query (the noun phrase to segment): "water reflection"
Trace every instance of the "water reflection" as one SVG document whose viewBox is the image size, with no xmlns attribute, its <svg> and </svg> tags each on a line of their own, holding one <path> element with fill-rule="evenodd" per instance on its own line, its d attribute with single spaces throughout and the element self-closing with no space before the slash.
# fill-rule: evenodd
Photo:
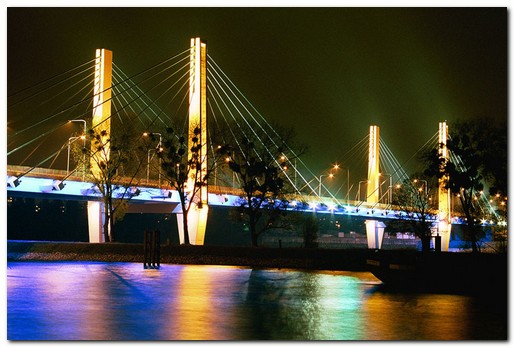
<svg viewBox="0 0 514 347">
<path fill-rule="evenodd" d="M 506 307 L 498 312 L 470 297 L 454 295 L 441 295 L 389 293 L 377 290 L 379 282 L 369 273 L 291 271 L 272 269 L 253 269 L 224 266 L 207 266 L 163 265 L 160 270 L 144 270 L 142 264 L 120 263 L 9 263 L 7 285 L 7 332 L 9 340 L 423 340 L 506 339 Z"/>
</svg>

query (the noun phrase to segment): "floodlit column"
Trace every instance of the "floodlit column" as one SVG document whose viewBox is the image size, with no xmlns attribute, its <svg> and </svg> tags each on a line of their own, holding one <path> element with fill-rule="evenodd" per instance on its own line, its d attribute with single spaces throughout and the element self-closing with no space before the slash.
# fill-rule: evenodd
<svg viewBox="0 0 514 347">
<path fill-rule="evenodd" d="M 370 126 L 369 143 L 368 173 L 367 193 L 367 197 L 366 199 L 367 203 L 372 204 L 378 203 L 379 199 L 379 126 Z"/>
<path fill-rule="evenodd" d="M 112 66 L 112 51 L 104 49 L 96 49 L 93 106 L 92 127 L 97 133 L 106 132 L 105 139 L 110 135 L 111 129 L 110 125 L 111 109 Z M 90 243 L 104 242 L 103 227 L 103 212 L 102 203 L 95 201 L 88 201 L 88 218 L 89 240 Z M 90 166 L 91 172 L 94 176 L 98 176 L 100 171 L 98 164 L 101 161 L 107 161 L 109 158 L 109 144 L 106 145 L 106 151 L 96 152 L 92 144 L 91 151 Z"/>
<path fill-rule="evenodd" d="M 365 220 L 368 249 L 381 249 L 383 238 L 384 233 L 385 225 L 384 223 L 376 220 Z"/>
<path fill-rule="evenodd" d="M 93 105 L 92 126 L 96 133 L 105 132 L 104 140 L 110 136 L 111 130 L 111 99 L 112 77 L 112 51 L 104 49 L 97 49 L 96 54 Z M 96 152 L 92 145 L 92 155 L 90 161 L 92 174 L 97 176 L 100 171 L 97 163 L 109 160 L 109 145 L 107 142 L 105 151 Z"/>
<path fill-rule="evenodd" d="M 450 212 L 451 204 L 450 202 L 451 194 L 450 190 L 445 188 L 448 177 L 445 176 L 439 179 L 438 194 L 438 210 L 439 208 L 438 217 L 438 232 L 441 237 L 441 251 L 448 251 L 451 233 L 451 210 Z M 447 141 L 448 135 L 448 127 L 446 122 L 439 122 L 439 156 L 445 159 L 449 158 L 448 157 Z"/>
<path fill-rule="evenodd" d="M 373 205 L 379 202 L 379 139 L 379 126 L 370 126 L 369 141 L 368 173 L 366 201 L 368 204 Z M 384 224 L 376 220 L 366 220 L 366 232 L 369 249 L 381 249 L 382 241 L 384 230 Z"/>
<path fill-rule="evenodd" d="M 205 43 L 201 42 L 200 38 L 191 38 L 190 63 L 189 98 L 190 102 L 189 109 L 189 159 L 192 156 L 191 147 L 193 143 L 193 137 L 196 137 L 201 147 L 199 154 L 201 164 L 199 177 L 204 177 L 207 173 L 207 105 L 206 101 L 207 81 L 207 48 Z M 188 223 L 189 237 L 191 244 L 203 245 L 204 243 L 208 212 L 208 192 L 207 185 L 203 185 L 190 203 L 194 204 L 189 211 L 188 216 Z M 186 186 L 186 191 L 190 197 L 194 186 L 195 171 L 192 170 Z M 183 224 L 181 223 L 182 215 L 177 215 L 180 242 L 183 243 L 184 235 Z M 199 134 L 194 134 L 195 127 L 200 130 Z"/>
<path fill-rule="evenodd" d="M 104 242 L 103 225 L 104 216 L 103 213 L 103 204 L 98 201 L 88 201 L 87 208 L 88 221 L 89 239 L 89 243 L 97 243 Z"/>
</svg>

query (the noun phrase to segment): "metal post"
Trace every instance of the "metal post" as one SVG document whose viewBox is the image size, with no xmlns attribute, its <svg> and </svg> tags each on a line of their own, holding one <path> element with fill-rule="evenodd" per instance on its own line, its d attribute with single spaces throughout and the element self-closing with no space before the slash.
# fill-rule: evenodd
<svg viewBox="0 0 514 347">
<path fill-rule="evenodd" d="M 70 147 L 71 143 L 81 137 L 71 137 L 68 139 L 67 158 L 67 168 L 66 172 L 67 176 L 69 174 L 69 170 L 70 154 Z M 74 141 L 71 141 L 72 140 Z"/>
<path fill-rule="evenodd" d="M 146 182 L 148 186 L 149 183 L 149 178 L 150 162 L 151 158 L 150 157 L 150 152 L 154 150 L 153 149 L 149 149 L 151 150 L 148 150 L 147 155 L 147 173 Z"/>
<path fill-rule="evenodd" d="M 84 126 L 83 139 L 83 183 L 85 180 L 86 164 L 85 157 L 86 159 L 86 154 L 85 150 L 86 146 L 86 140 L 87 124 L 85 120 L 81 119 L 75 119 L 73 120 L 69 120 L 69 122 L 83 122 Z"/>
</svg>

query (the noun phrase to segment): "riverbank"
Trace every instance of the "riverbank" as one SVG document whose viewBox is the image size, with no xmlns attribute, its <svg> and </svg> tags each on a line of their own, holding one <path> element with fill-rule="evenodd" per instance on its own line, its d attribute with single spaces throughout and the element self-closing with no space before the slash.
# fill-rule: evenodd
<svg viewBox="0 0 514 347">
<path fill-rule="evenodd" d="M 182 264 L 227 265 L 269 268 L 284 268 L 318 270 L 367 271 L 366 258 L 370 251 L 366 249 L 326 249 L 243 247 L 207 246 L 179 245 L 161 245 L 161 264 Z M 137 262 L 143 264 L 144 258 L 144 248 L 142 244 L 104 243 L 23 241 L 7 241 L 7 261 L 91 261 L 114 262 Z"/>
</svg>

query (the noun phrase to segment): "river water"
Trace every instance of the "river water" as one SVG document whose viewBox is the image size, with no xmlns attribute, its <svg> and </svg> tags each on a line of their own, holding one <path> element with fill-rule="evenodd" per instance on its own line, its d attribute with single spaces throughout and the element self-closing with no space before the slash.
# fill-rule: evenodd
<svg viewBox="0 0 514 347">
<path fill-rule="evenodd" d="M 144 269 L 142 264 L 128 263 L 77 262 L 9 262 L 7 270 L 7 339 L 12 340 L 267 340 L 471 340 L 479 339 L 494 340 L 507 338 L 507 308 L 505 303 L 498 304 L 493 298 L 475 298 L 467 296 L 438 294 L 409 294 L 384 291 L 378 280 L 370 273 L 331 271 L 306 271 L 199 265 L 162 265 L 160 269 Z"/>
</svg>

